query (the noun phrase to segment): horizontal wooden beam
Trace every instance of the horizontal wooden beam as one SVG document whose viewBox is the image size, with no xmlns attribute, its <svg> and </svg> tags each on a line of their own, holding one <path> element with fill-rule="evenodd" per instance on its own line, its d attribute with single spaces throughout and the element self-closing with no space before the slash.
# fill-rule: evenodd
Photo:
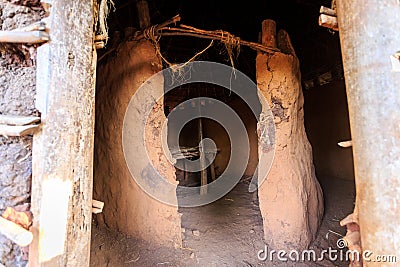
<svg viewBox="0 0 400 267">
<path fill-rule="evenodd" d="M 0 216 L 0 233 L 2 234 L 15 243 L 20 246 L 24 247 L 29 245 L 32 241 L 33 240 L 33 236 L 31 232 L 25 229 L 19 225 Z"/>
<path fill-rule="evenodd" d="M 103 202 L 96 200 L 93 199 L 92 202 L 92 213 L 97 214 L 102 212 L 104 207 L 104 202 Z"/>
<path fill-rule="evenodd" d="M 323 14 L 336 17 L 336 11 L 330 8 L 329 8 L 322 6 L 321 6 L 320 10 L 320 14 Z"/>
<path fill-rule="evenodd" d="M 277 48 L 268 46 L 261 44 L 243 40 L 237 37 L 226 31 L 218 30 L 204 30 L 190 26 L 182 24 L 176 27 L 170 27 L 171 24 L 175 24 L 181 20 L 181 16 L 177 15 L 164 23 L 151 27 L 139 34 L 137 34 L 130 39 L 135 40 L 149 37 L 149 35 L 160 36 L 187 36 L 221 41 L 222 42 L 227 43 L 235 41 L 237 45 L 246 46 L 254 50 L 262 52 L 270 53 L 277 52 L 282 52 Z"/>
<path fill-rule="evenodd" d="M 331 16 L 325 14 L 321 14 L 319 18 L 319 25 L 323 27 L 325 27 L 331 29 L 335 31 L 338 31 L 338 24 L 337 17 Z"/>
<path fill-rule="evenodd" d="M 28 43 L 33 44 L 42 43 L 46 42 L 50 40 L 49 34 L 43 31 L 0 31 L 0 43 Z"/>
<path fill-rule="evenodd" d="M 38 125 L 32 125 L 16 126 L 4 125 L 0 125 L 0 136 L 15 137 L 19 137 L 33 134 L 35 130 L 40 126 Z"/>
<path fill-rule="evenodd" d="M 15 32 L 21 32 L 38 31 L 44 31 L 46 30 L 46 26 L 45 22 L 41 21 L 39 21 L 32 24 L 28 25 L 24 27 L 18 28 L 14 30 L 11 31 Z"/>
<path fill-rule="evenodd" d="M 40 117 L 32 116 L 24 116 L 6 115 L 0 115 L 0 126 L 1 124 L 6 125 L 13 125 L 20 126 L 27 125 L 39 122 L 40 121 Z"/>
<path fill-rule="evenodd" d="M 338 23 L 337 19 L 336 10 L 322 6 L 321 6 L 320 10 L 319 23 L 320 26 L 325 27 L 331 29 L 335 31 L 338 31 Z"/>
<path fill-rule="evenodd" d="M 350 141 L 343 141 L 338 143 L 338 146 L 345 148 L 352 147 L 352 140 L 348 140 Z"/>
</svg>

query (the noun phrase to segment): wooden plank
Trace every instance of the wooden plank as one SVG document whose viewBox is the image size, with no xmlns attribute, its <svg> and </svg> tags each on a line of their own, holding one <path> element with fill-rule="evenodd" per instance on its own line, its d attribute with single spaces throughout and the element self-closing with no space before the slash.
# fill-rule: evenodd
<svg viewBox="0 0 400 267">
<path fill-rule="evenodd" d="M 92 202 L 92 213 L 97 214 L 101 213 L 103 210 L 104 206 L 104 202 L 103 202 L 96 200 L 93 199 Z"/>
<path fill-rule="evenodd" d="M 344 141 L 338 142 L 338 146 L 345 148 L 350 147 L 352 147 L 352 140 L 348 140 L 350 141 Z"/>
<path fill-rule="evenodd" d="M 33 238 L 33 234 L 19 225 L 0 216 L 0 233 L 18 245 L 23 247 L 27 246 L 32 242 Z"/>
<path fill-rule="evenodd" d="M 103 202 L 96 200 L 93 199 L 92 202 L 92 207 L 99 208 L 99 209 L 103 209 L 104 207 L 104 202 Z"/>
<path fill-rule="evenodd" d="M 16 126 L 4 125 L 0 125 L 0 136 L 13 137 L 19 137 L 28 135 L 32 135 L 34 132 L 38 127 L 38 125 L 34 125 Z"/>
<path fill-rule="evenodd" d="M 99 208 L 92 207 L 92 213 L 97 214 L 102 213 L 103 210 Z"/>
<path fill-rule="evenodd" d="M 30 116 L 23 116 L 5 115 L 0 115 L 0 124 L 7 125 L 13 125 L 20 126 L 32 124 L 40 121 L 40 117 Z"/>
<path fill-rule="evenodd" d="M 34 239 L 30 247 L 29 260 L 29 265 L 34 267 L 41 266 L 89 266 L 92 208 L 93 160 L 94 136 L 95 79 L 96 53 L 93 46 L 94 36 L 93 30 L 94 18 L 93 14 L 94 6 L 94 1 L 45 0 L 49 15 L 45 20 L 50 32 L 51 40 L 37 49 L 37 87 L 36 106 L 41 113 L 42 124 L 41 129 L 34 137 L 33 145 L 32 188 L 32 201 L 31 210 L 33 214 L 33 223 L 32 230 Z"/>
<path fill-rule="evenodd" d="M 335 31 L 338 31 L 338 24 L 337 17 L 327 15 L 323 14 L 321 14 L 319 18 L 319 25 L 323 27 L 325 27 L 331 29 Z"/>
<path fill-rule="evenodd" d="M 329 8 L 322 6 L 321 6 L 320 10 L 320 14 L 323 14 L 336 17 L 336 11 L 330 8 Z"/>
<path fill-rule="evenodd" d="M 49 36 L 46 32 L 42 31 L 30 31 L 26 32 L 22 31 L 19 32 L 15 31 L 0 31 L 0 43 L 29 43 L 33 44 L 46 42 L 49 40 Z"/>
</svg>

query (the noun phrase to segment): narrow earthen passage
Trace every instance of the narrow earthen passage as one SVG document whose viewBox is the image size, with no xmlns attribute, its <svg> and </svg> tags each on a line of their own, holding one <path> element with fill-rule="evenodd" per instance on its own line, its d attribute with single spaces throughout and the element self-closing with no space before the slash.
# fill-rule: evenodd
<svg viewBox="0 0 400 267">
<path fill-rule="evenodd" d="M 179 211 L 182 215 L 183 247 L 189 249 L 193 250 L 194 263 L 200 266 L 257 266 L 257 251 L 264 247 L 263 236 L 262 217 L 258 205 L 257 192 L 251 193 L 248 192 L 249 183 L 251 177 L 243 177 L 242 179 L 232 191 L 217 201 L 205 206 L 192 208 L 180 208 Z"/>
</svg>

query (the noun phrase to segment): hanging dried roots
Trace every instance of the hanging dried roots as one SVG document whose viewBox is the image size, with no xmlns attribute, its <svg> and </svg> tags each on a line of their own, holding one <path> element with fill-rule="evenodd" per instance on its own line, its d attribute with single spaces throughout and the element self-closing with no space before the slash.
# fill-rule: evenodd
<svg viewBox="0 0 400 267">
<path fill-rule="evenodd" d="M 240 53 L 240 44 L 241 40 L 240 38 L 233 35 L 228 32 L 221 31 L 221 41 L 225 46 L 231 65 L 234 70 L 235 68 L 234 61 L 234 57 L 237 59 Z"/>
<path fill-rule="evenodd" d="M 174 80 L 176 79 L 183 78 L 184 76 L 185 71 L 185 67 L 191 62 L 195 61 L 199 56 L 205 52 L 213 45 L 214 41 L 213 39 L 208 46 L 204 49 L 198 52 L 192 57 L 184 63 L 181 64 L 177 63 L 172 63 L 169 61 L 162 55 L 159 43 L 160 38 L 161 37 L 156 35 L 157 24 L 144 30 L 143 34 L 146 39 L 151 41 L 153 44 L 158 55 L 168 66 L 172 71 L 172 75 L 174 75 Z"/>
</svg>

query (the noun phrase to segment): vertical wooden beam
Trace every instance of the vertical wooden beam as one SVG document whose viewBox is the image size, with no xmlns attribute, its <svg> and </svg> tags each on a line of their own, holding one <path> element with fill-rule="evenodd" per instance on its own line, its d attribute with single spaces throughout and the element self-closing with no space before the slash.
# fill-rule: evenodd
<svg viewBox="0 0 400 267">
<path fill-rule="evenodd" d="M 204 149 L 204 146 L 200 144 L 199 147 L 200 160 L 201 170 L 201 182 L 200 195 L 204 195 L 207 194 L 207 187 L 205 187 L 207 184 L 207 174 L 206 161 L 206 157 Z M 203 133 L 202 118 L 200 117 L 198 119 L 199 141 L 200 143 L 203 139 Z M 199 102 L 199 110 L 201 109 L 201 105 Z"/>
<path fill-rule="evenodd" d="M 400 39 L 399 28 L 395 25 L 400 25 L 400 5 L 398 0 L 381 1 L 377 0 L 337 0 L 337 12 L 347 91 L 355 167 L 357 199 L 355 212 L 358 213 L 363 251 L 368 250 L 375 255 L 391 255 L 396 254 L 399 261 L 400 241 L 400 125 L 400 72 L 392 70 L 390 56 L 400 49 Z M 364 261 L 365 266 L 384 266 L 377 262 Z"/>
<path fill-rule="evenodd" d="M 138 0 L 136 4 L 138 14 L 140 29 L 142 30 L 147 28 L 151 26 L 149 10 L 148 4 L 146 0 Z"/>
<path fill-rule="evenodd" d="M 93 1 L 46 0 L 45 6 L 50 7 L 49 16 L 46 20 L 51 38 L 50 42 L 38 48 L 37 59 L 37 94 L 36 105 L 41 114 L 42 122 L 40 131 L 34 136 L 33 149 L 32 210 L 34 216 L 33 229 L 34 239 L 30 249 L 29 266 L 89 266 L 92 204 L 92 185 L 94 134 L 94 109 L 95 91 L 94 87 L 96 60 L 96 54 L 93 48 L 93 26 L 94 22 L 93 11 Z"/>
<path fill-rule="evenodd" d="M 267 19 L 262 22 L 262 26 L 261 43 L 265 46 L 277 48 L 276 35 L 276 22 L 272 20 L 268 19 Z"/>
<path fill-rule="evenodd" d="M 188 176 L 186 172 L 186 167 L 185 158 L 183 161 L 183 175 L 184 181 L 187 181 Z"/>
<path fill-rule="evenodd" d="M 214 159 L 211 159 L 210 169 L 211 173 L 211 177 L 212 181 L 215 181 L 216 178 L 215 167 Z"/>
</svg>

